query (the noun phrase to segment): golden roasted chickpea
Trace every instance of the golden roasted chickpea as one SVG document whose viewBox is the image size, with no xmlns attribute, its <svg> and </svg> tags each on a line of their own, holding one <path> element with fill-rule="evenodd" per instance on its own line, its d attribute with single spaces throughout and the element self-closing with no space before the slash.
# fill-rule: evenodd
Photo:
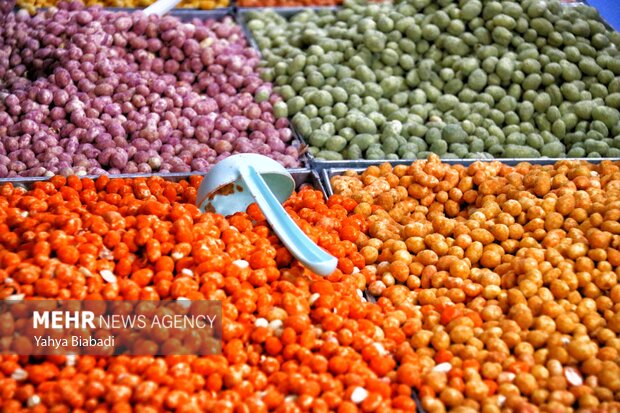
<svg viewBox="0 0 620 413">
<path fill-rule="evenodd" d="M 375 263 L 379 255 L 379 251 L 374 247 L 368 245 L 363 247 L 360 251 L 365 260 L 366 264 L 371 264 Z"/>
<path fill-rule="evenodd" d="M 544 315 L 548 316 L 553 319 L 557 318 L 560 314 L 564 312 L 564 310 L 562 306 L 558 303 L 554 301 L 550 301 L 543 307 L 542 312 Z"/>
<path fill-rule="evenodd" d="M 563 313 L 558 316 L 555 321 L 556 326 L 558 331 L 565 334 L 569 334 L 573 332 L 579 322 L 579 318 L 576 313 Z"/>
<path fill-rule="evenodd" d="M 586 327 L 589 332 L 593 332 L 597 329 L 605 326 L 605 319 L 596 313 L 591 313 L 587 315 L 582 319 L 582 324 Z"/>
<path fill-rule="evenodd" d="M 531 331 L 527 332 L 526 339 L 531 345 L 538 349 L 545 346 L 549 336 L 548 332 L 536 330 Z"/>
<path fill-rule="evenodd" d="M 441 393 L 446 387 L 447 383 L 447 377 L 446 373 L 433 371 L 426 375 L 424 382 L 428 384 L 437 394 Z"/>
<path fill-rule="evenodd" d="M 575 397 L 571 392 L 564 390 L 560 390 L 558 391 L 553 391 L 549 396 L 549 400 L 552 401 L 556 401 L 560 403 L 565 406 L 572 406 L 575 402 Z"/>
<path fill-rule="evenodd" d="M 548 379 L 547 382 L 547 389 L 550 391 L 561 390 L 565 390 L 567 386 L 566 378 L 562 375 L 554 375 Z"/>
<path fill-rule="evenodd" d="M 433 332 L 426 330 L 422 330 L 413 335 L 410 341 L 411 345 L 416 349 L 427 347 L 430 343 L 434 335 Z"/>
<path fill-rule="evenodd" d="M 547 400 L 549 396 L 549 392 L 545 389 L 538 388 L 531 393 L 530 400 L 536 405 L 540 405 L 544 404 Z"/>
<path fill-rule="evenodd" d="M 509 312 L 508 316 L 518 324 L 521 329 L 526 330 L 533 324 L 534 320 L 532 313 L 527 304 L 519 303 L 512 307 Z"/>
<path fill-rule="evenodd" d="M 500 307 L 496 305 L 488 305 L 482 310 L 482 314 L 481 315 L 482 319 L 486 321 L 497 320 L 502 316 L 502 311 Z"/>
<path fill-rule="evenodd" d="M 391 273 L 387 272 L 386 272 L 384 273 L 383 274 L 381 280 L 385 285 L 386 287 L 390 287 L 394 285 L 396 281 L 394 277 Z"/>
<path fill-rule="evenodd" d="M 591 409 L 595 408 L 599 406 L 599 401 L 595 395 L 591 394 L 585 394 L 580 397 L 579 396 L 578 403 L 579 407 L 583 409 Z"/>
<path fill-rule="evenodd" d="M 482 368 L 481 370 L 482 376 L 486 379 L 497 379 L 497 378 L 502 371 L 502 367 L 500 363 L 492 362 L 486 362 L 482 364 Z"/>
<path fill-rule="evenodd" d="M 614 287 L 617 283 L 617 274 L 612 271 L 604 271 L 599 274 L 593 278 L 594 282 L 599 289 L 605 291 L 609 290 Z"/>
<path fill-rule="evenodd" d="M 550 376 L 549 372 L 545 366 L 540 364 L 534 364 L 536 365 L 532 366 L 531 373 L 536 379 L 539 383 L 540 382 L 549 378 Z"/>
<path fill-rule="evenodd" d="M 462 403 L 464 398 L 463 394 L 459 391 L 455 389 L 450 387 L 446 387 L 440 394 L 440 399 L 446 406 L 450 407 L 454 407 L 458 406 Z"/>
<path fill-rule="evenodd" d="M 522 211 L 522 209 L 521 205 L 518 201 L 514 200 L 507 200 L 502 206 L 502 211 L 512 216 L 512 217 L 516 217 L 520 215 Z"/>
<path fill-rule="evenodd" d="M 551 283 L 550 288 L 551 291 L 556 299 L 559 299 L 566 298 L 570 292 L 570 288 L 566 282 L 562 280 L 558 279 L 556 279 Z"/>
<path fill-rule="evenodd" d="M 431 344 L 435 350 L 444 350 L 448 348 L 450 344 L 450 336 L 444 331 L 436 331 L 433 336 L 431 340 Z"/>
<path fill-rule="evenodd" d="M 586 297 L 595 299 L 601 296 L 602 292 L 592 281 L 585 286 L 583 288 L 583 293 Z"/>
<path fill-rule="evenodd" d="M 421 400 L 422 404 L 422 408 L 423 407 L 425 411 L 435 413 L 443 413 L 446 411 L 444 405 L 440 400 L 433 397 L 425 397 Z"/>
<path fill-rule="evenodd" d="M 605 387 L 596 387 L 594 390 L 594 394 L 600 402 L 608 402 L 614 400 L 614 396 L 613 392 L 609 389 Z"/>
<path fill-rule="evenodd" d="M 478 401 L 482 401 L 488 394 L 489 390 L 487 385 L 482 380 L 476 379 L 475 380 L 471 380 L 466 383 L 465 392 L 468 398 Z"/>
<path fill-rule="evenodd" d="M 363 215 L 361 216 L 369 217 L 372 213 L 372 207 L 370 203 L 362 202 L 355 207 L 354 212 L 356 214 Z"/>
<path fill-rule="evenodd" d="M 480 411 L 479 405 L 476 401 L 469 399 L 465 399 L 467 400 L 464 400 L 461 406 L 456 407 L 456 408 L 451 410 L 451 412 L 458 413 L 476 413 Z"/>
<path fill-rule="evenodd" d="M 618 284 L 611 288 L 611 290 L 609 296 L 615 304 L 616 304 L 620 303 L 620 284 L 619 286 Z"/>
<path fill-rule="evenodd" d="M 620 391 L 620 367 L 612 361 L 603 361 L 603 368 L 598 374 L 598 380 L 600 385 L 604 387 L 609 389 L 614 392 Z"/>
</svg>

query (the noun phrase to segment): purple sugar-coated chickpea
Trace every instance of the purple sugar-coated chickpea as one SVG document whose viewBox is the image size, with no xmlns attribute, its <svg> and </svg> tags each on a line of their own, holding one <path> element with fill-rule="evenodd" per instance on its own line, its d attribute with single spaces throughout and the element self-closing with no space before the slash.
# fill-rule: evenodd
<svg viewBox="0 0 620 413">
<path fill-rule="evenodd" d="M 148 17 L 140 13 L 115 15 L 100 8 L 86 9 L 76 3 L 60 3 L 57 13 L 42 12 L 31 18 L 25 12 L 6 16 L 10 27 L 20 27 L 10 35 L 24 47 L 18 52 L 4 53 L 0 43 L 0 83 L 4 82 L 8 72 L 12 76 L 0 101 L 6 108 L 0 115 L 0 133 L 5 137 L 0 152 L 11 154 L 12 169 L 0 161 L 0 176 L 79 172 L 98 173 L 124 171 L 172 171 L 206 170 L 212 162 L 238 151 L 266 151 L 269 145 L 273 157 L 290 166 L 296 151 L 280 152 L 291 136 L 287 122 L 273 119 L 272 105 L 280 99 L 272 93 L 268 101 L 258 105 L 252 98 L 257 89 L 272 91 L 272 86 L 261 81 L 258 75 L 258 54 L 246 45 L 239 28 L 230 18 L 220 22 L 195 20 L 190 27 L 172 17 Z M 49 58 L 59 59 L 52 73 L 41 75 Z M 167 154 L 164 162 L 156 161 L 158 154 Z M 25 76 L 27 71 L 33 70 L 34 81 Z M 28 149 L 16 158 L 10 153 Z"/>
</svg>

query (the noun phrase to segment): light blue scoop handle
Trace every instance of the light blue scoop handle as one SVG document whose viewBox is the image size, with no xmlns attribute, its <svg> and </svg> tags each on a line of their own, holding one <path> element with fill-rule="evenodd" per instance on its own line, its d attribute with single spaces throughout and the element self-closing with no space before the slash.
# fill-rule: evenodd
<svg viewBox="0 0 620 413">
<path fill-rule="evenodd" d="M 142 10 L 147 15 L 155 14 L 161 17 L 167 13 L 171 10 L 176 7 L 180 0 L 159 0 Z"/>
<path fill-rule="evenodd" d="M 239 170 L 242 179 L 261 210 L 279 238 L 291 253 L 295 257 L 307 267 L 317 274 L 325 276 L 329 275 L 336 269 L 337 259 L 320 248 L 298 227 L 273 194 L 263 179 L 252 165 L 242 165 Z"/>
</svg>

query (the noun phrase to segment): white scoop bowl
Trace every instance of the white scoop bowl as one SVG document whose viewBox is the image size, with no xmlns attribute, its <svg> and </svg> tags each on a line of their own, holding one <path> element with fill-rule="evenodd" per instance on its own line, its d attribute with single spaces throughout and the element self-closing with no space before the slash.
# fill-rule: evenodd
<svg viewBox="0 0 620 413">
<path fill-rule="evenodd" d="M 281 205 L 292 193 L 295 187 L 294 179 L 282 165 L 268 157 L 255 154 L 240 154 L 231 156 L 217 163 L 204 178 L 199 188 L 196 203 L 201 210 L 213 211 L 223 215 L 230 215 L 240 211 L 245 211 L 250 204 L 256 202 L 274 231 L 293 256 L 318 275 L 328 276 L 336 269 L 337 259 L 318 247 L 294 222 Z"/>
</svg>

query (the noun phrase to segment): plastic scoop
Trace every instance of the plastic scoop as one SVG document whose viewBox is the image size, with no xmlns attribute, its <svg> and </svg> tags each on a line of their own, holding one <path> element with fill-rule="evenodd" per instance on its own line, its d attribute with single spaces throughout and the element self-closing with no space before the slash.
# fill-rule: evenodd
<svg viewBox="0 0 620 413">
<path fill-rule="evenodd" d="M 325 276 L 330 274 L 336 269 L 337 259 L 318 247 L 295 223 L 282 207 L 282 203 L 291 195 L 295 187 L 295 181 L 284 167 L 270 158 L 255 154 L 241 154 L 231 156 L 217 163 L 204 178 L 198 191 L 196 204 L 201 210 L 214 212 L 224 215 L 230 215 L 240 211 L 245 211 L 250 204 L 256 202 L 274 231 L 292 255 L 315 273 Z"/>
<path fill-rule="evenodd" d="M 174 8 L 181 0 L 159 0 L 144 9 L 143 11 L 147 16 L 152 14 L 160 16 L 160 17 L 164 15 Z"/>
</svg>

